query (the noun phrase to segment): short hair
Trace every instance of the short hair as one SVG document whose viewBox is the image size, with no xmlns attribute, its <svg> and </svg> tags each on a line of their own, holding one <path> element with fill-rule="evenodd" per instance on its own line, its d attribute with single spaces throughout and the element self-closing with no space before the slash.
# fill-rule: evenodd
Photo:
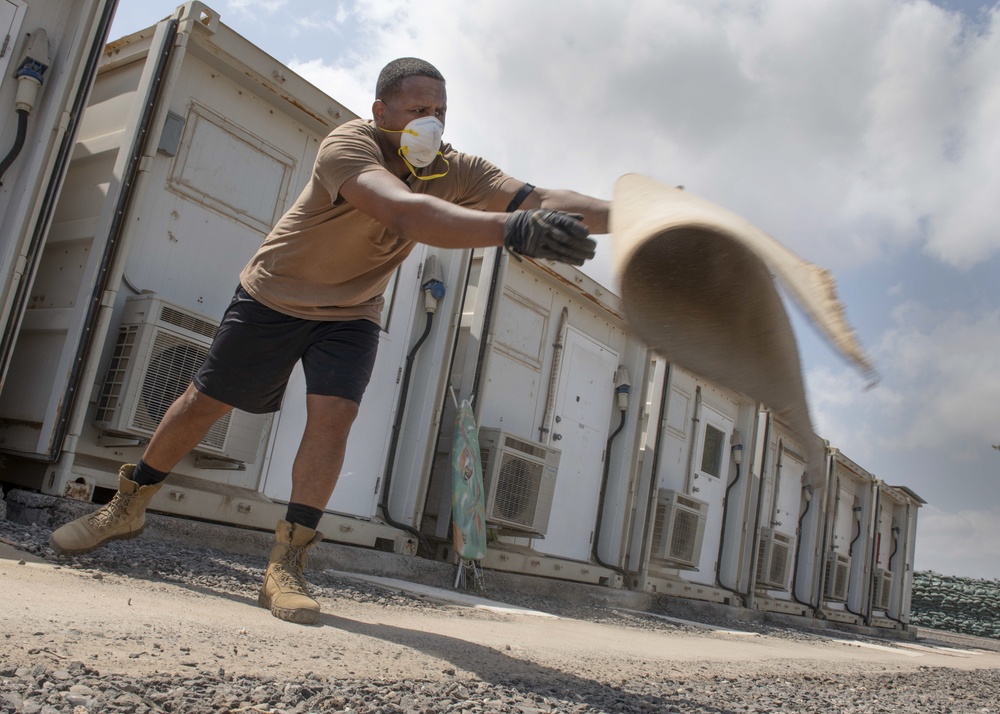
<svg viewBox="0 0 1000 714">
<path fill-rule="evenodd" d="M 406 78 L 413 76 L 422 76 L 445 82 L 443 75 L 432 64 L 417 58 L 408 57 L 394 60 L 387 64 L 381 71 L 376 84 L 376 99 L 386 101 L 401 91 L 401 85 Z"/>
</svg>

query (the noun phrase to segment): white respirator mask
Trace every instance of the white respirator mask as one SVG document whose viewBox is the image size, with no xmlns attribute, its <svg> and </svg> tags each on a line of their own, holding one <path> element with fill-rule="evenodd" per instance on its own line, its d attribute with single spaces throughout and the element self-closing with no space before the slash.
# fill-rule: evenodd
<svg viewBox="0 0 1000 714">
<path fill-rule="evenodd" d="M 448 163 L 440 150 L 444 128 L 443 122 L 433 116 L 424 116 L 410 121 L 403 130 L 390 130 L 379 127 L 380 130 L 390 133 L 401 133 L 400 146 L 398 153 L 416 179 L 428 180 L 446 176 Z M 416 174 L 415 168 L 422 168 L 431 164 L 440 155 L 447 165 L 444 173 L 425 176 L 420 176 Z"/>
</svg>

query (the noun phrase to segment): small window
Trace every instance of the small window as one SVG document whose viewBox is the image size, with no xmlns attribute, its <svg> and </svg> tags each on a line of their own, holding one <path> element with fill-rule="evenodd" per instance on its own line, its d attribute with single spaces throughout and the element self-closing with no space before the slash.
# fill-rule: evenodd
<svg viewBox="0 0 1000 714">
<path fill-rule="evenodd" d="M 723 457 L 723 452 L 725 444 L 725 433 L 718 429 L 710 425 L 706 425 L 701 466 L 701 471 L 715 477 L 720 477 L 722 469 Z"/>
</svg>

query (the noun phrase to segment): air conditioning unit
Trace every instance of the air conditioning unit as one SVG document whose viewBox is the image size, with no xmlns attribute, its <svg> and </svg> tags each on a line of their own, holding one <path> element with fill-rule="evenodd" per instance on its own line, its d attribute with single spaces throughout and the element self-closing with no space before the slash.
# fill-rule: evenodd
<svg viewBox="0 0 1000 714">
<path fill-rule="evenodd" d="M 837 601 L 846 601 L 850 576 L 851 557 L 832 551 L 827 555 L 824 594 L 827 599 Z"/>
<path fill-rule="evenodd" d="M 211 319 L 152 295 L 144 295 L 127 299 L 117 340 L 98 402 L 94 420 L 97 427 L 110 433 L 144 437 L 151 436 L 170 405 L 184 392 L 206 356 L 218 326 Z M 230 460 L 251 463 L 255 460 L 263 433 L 269 421 L 269 416 L 234 410 L 217 421 L 199 444 L 195 447 L 195 451 Z"/>
<path fill-rule="evenodd" d="M 875 568 L 875 593 L 874 606 L 879 609 L 886 611 L 890 608 L 890 602 L 892 583 L 892 572 L 879 568 Z"/>
<path fill-rule="evenodd" d="M 756 576 L 756 581 L 758 585 L 778 590 L 788 590 L 789 573 L 793 557 L 795 539 L 791 536 L 763 527 L 760 531 Z"/>
<path fill-rule="evenodd" d="M 523 533 L 543 538 L 546 533 L 553 501 L 560 456 L 560 450 L 522 438 L 497 428 L 480 428 L 479 443 L 483 466 L 484 488 L 486 495 L 486 521 Z"/>
<path fill-rule="evenodd" d="M 676 491 L 661 489 L 658 494 L 652 537 L 651 559 L 661 562 L 669 567 L 696 568 L 701 554 L 701 548 L 708 511 L 708 504 Z"/>
</svg>

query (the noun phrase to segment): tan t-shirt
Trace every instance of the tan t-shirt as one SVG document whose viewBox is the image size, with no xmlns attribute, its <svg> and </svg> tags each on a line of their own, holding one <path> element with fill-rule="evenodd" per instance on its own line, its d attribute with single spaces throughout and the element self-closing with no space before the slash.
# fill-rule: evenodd
<svg viewBox="0 0 1000 714">
<path fill-rule="evenodd" d="M 331 132 L 321 144 L 310 180 L 291 208 L 280 219 L 239 277 L 245 290 L 258 301 L 282 313 L 301 318 L 319 320 L 366 319 L 379 322 L 384 300 L 382 295 L 395 269 L 404 261 L 416 244 L 402 236 L 391 234 L 382 224 L 350 205 L 338 195 L 343 182 L 367 171 L 387 168 L 376 138 L 374 123 L 358 119 L 348 122 Z M 409 176 L 408 183 L 413 192 L 425 193 L 465 207 L 483 210 L 500 187 L 515 180 L 484 159 L 455 151 L 446 143 L 441 149 L 450 166 L 446 176 L 423 182 Z M 444 165 L 440 158 L 420 172 L 430 174 L 443 172 Z"/>
</svg>

